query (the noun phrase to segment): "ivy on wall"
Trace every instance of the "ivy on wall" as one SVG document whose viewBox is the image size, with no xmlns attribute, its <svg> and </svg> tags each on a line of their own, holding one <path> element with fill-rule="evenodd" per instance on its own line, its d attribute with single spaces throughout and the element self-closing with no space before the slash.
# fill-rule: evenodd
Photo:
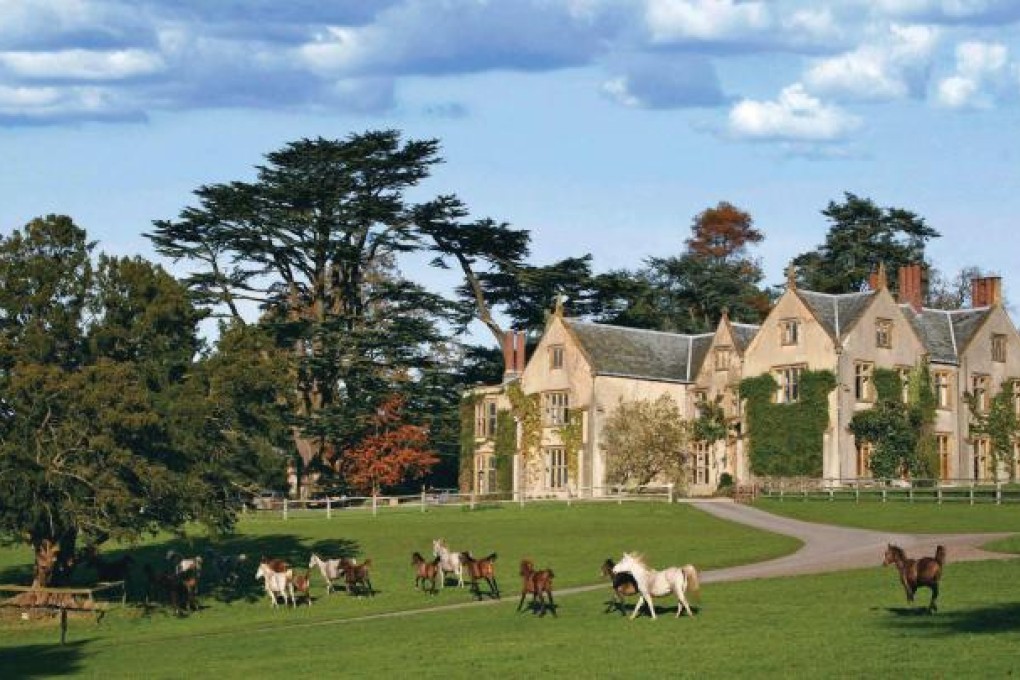
<svg viewBox="0 0 1020 680">
<path fill-rule="evenodd" d="M 829 423 L 828 412 L 828 394 L 836 387 L 837 381 L 833 372 L 826 370 L 815 371 L 805 370 L 800 372 L 799 401 L 791 403 L 773 403 L 773 398 L 779 387 L 771 373 L 743 379 L 740 384 L 740 396 L 747 401 L 747 413 L 750 466 L 754 474 L 772 476 L 822 476 L 823 434 Z"/>
<path fill-rule="evenodd" d="M 513 415 L 509 410 L 504 409 L 497 412 L 496 431 L 494 446 L 494 451 L 496 466 L 496 483 L 498 491 L 513 491 L 513 458 L 516 452 L 516 425 Z"/>
<path fill-rule="evenodd" d="M 473 394 L 464 396 L 460 403 L 460 444 L 458 472 L 458 486 L 463 494 L 474 490 L 475 419 L 475 407 L 482 397 Z"/>
<path fill-rule="evenodd" d="M 579 484 L 578 470 L 579 452 L 582 446 L 583 436 L 582 428 L 583 422 L 583 409 L 567 409 L 566 422 L 557 432 L 563 444 L 565 450 L 569 477 Z"/>
<path fill-rule="evenodd" d="M 970 431 L 972 435 L 988 437 L 990 441 L 990 451 L 995 464 L 1012 462 L 1013 456 L 1013 444 L 1020 432 L 1020 420 L 1017 416 L 1013 400 L 1014 385 L 1019 381 L 1011 379 L 1002 382 L 1000 391 L 990 399 L 987 411 L 981 410 L 974 396 L 968 392 L 965 396 L 971 415 Z M 1014 476 L 1014 465 L 1007 465 L 1010 477 Z"/>
<path fill-rule="evenodd" d="M 524 460 L 528 459 L 537 451 L 541 441 L 542 428 L 540 407 L 538 394 L 526 395 L 518 383 L 511 383 L 507 389 L 507 395 L 511 403 L 512 414 L 521 425 L 520 454 Z"/>
</svg>

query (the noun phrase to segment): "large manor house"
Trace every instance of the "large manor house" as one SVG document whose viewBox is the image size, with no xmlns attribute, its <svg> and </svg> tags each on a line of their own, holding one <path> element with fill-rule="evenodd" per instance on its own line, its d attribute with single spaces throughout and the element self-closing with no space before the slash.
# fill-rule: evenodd
<svg viewBox="0 0 1020 680">
<path fill-rule="evenodd" d="M 900 268 L 896 296 L 890 292 L 883 269 L 872 276 L 869 290 L 846 294 L 825 294 L 797 288 L 791 273 L 783 292 L 761 325 L 740 324 L 723 315 L 714 332 L 694 335 L 652 331 L 593 323 L 564 316 L 561 307 L 551 314 L 539 342 L 525 362 L 523 336 L 511 333 L 504 348 L 508 369 L 502 384 L 473 389 L 475 437 L 471 488 L 478 493 L 512 490 L 498 480 L 495 447 L 499 411 L 511 409 L 509 390 L 514 386 L 527 395 L 539 395 L 541 430 L 539 442 L 527 456 L 521 456 L 520 426 L 515 424 L 517 447 L 509 476 L 513 491 L 539 495 L 601 495 L 608 487 L 603 424 L 622 401 L 651 400 L 668 393 L 686 419 L 696 419 L 700 402 L 713 399 L 724 408 L 729 435 L 711 445 L 693 443 L 688 488 L 692 495 L 712 494 L 725 472 L 738 484 L 756 480 L 750 461 L 745 407 L 737 393 L 741 379 L 771 373 L 778 385 L 774 402 L 798 401 L 801 371 L 827 369 L 836 376 L 837 387 L 828 394 L 828 425 L 822 436 L 822 477 L 830 484 L 848 484 L 871 478 L 869 443 L 856 441 L 848 426 L 855 412 L 873 407 L 876 395 L 872 377 L 877 367 L 902 371 L 904 375 L 925 358 L 929 363 L 936 405 L 935 435 L 940 479 L 947 483 L 994 480 L 1017 474 L 1017 444 L 1011 465 L 994 465 L 988 438 L 971 434 L 971 412 L 965 395 L 974 395 L 978 408 L 986 408 L 1005 382 L 1013 392 L 1012 407 L 1020 410 L 1020 393 L 1010 379 L 1020 379 L 1020 336 L 1003 306 L 1000 278 L 994 276 L 972 280 L 972 307 L 955 310 L 923 308 L 921 265 Z M 570 461 L 563 436 L 568 410 L 580 417 L 579 446 Z"/>
</svg>

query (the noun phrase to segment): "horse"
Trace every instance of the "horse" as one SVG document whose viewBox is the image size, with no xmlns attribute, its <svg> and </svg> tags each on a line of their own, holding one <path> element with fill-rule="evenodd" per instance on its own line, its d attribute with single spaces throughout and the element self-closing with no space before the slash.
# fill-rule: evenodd
<svg viewBox="0 0 1020 680">
<path fill-rule="evenodd" d="M 106 561 L 100 557 L 95 546 L 90 545 L 83 549 L 81 555 L 81 561 L 93 567 L 98 581 L 103 582 L 123 581 L 126 583 L 129 579 L 130 568 L 134 560 L 131 556 L 126 554 L 114 560 Z"/>
<path fill-rule="evenodd" d="M 461 553 L 450 551 L 443 538 L 433 540 L 433 554 L 440 559 L 440 588 L 445 587 L 446 573 L 452 573 L 456 574 L 458 581 L 458 586 L 464 588 L 463 564 L 461 558 Z"/>
<path fill-rule="evenodd" d="M 199 556 L 185 558 L 179 553 L 172 549 L 167 552 L 166 557 L 167 561 L 173 565 L 175 574 L 179 575 L 189 571 L 194 571 L 200 577 L 203 562 L 203 558 Z"/>
<path fill-rule="evenodd" d="M 551 569 L 535 570 L 533 562 L 527 558 L 521 561 L 519 574 L 522 578 L 522 584 L 521 595 L 517 611 L 521 611 L 527 594 L 532 594 L 532 608 L 537 602 L 539 615 L 544 616 L 547 608 L 556 616 L 556 607 L 553 600 L 552 587 L 552 582 L 555 575 Z"/>
<path fill-rule="evenodd" d="M 333 582 L 341 578 L 344 564 L 352 562 L 346 558 L 330 559 L 324 560 L 313 552 L 310 558 L 308 568 L 311 569 L 317 567 L 326 583 L 327 595 L 331 594 L 334 588 Z"/>
<path fill-rule="evenodd" d="M 435 557 L 433 561 L 428 561 L 418 552 L 413 552 L 411 563 L 415 570 L 415 579 L 414 584 L 416 589 L 423 589 L 426 581 L 430 582 L 430 587 L 426 592 L 433 594 L 437 594 L 437 582 L 439 577 L 440 569 L 439 565 L 440 561 L 440 557 Z"/>
<path fill-rule="evenodd" d="M 293 582 L 293 570 L 277 571 L 272 568 L 270 561 L 264 559 L 260 563 L 255 575 L 256 580 L 263 579 L 266 592 L 269 597 L 273 608 L 278 608 L 278 597 L 282 595 L 286 607 L 289 597 L 292 604 L 296 609 L 296 601 Z"/>
<path fill-rule="evenodd" d="M 652 596 L 662 596 L 671 592 L 675 594 L 678 600 L 677 617 L 680 617 L 685 609 L 693 618 L 694 613 L 686 599 L 685 593 L 689 588 L 696 592 L 699 587 L 697 570 L 690 564 L 679 567 L 671 567 L 660 571 L 652 569 L 646 565 L 643 558 L 639 554 L 624 553 L 622 560 L 612 568 L 612 573 L 617 574 L 628 572 L 633 575 L 640 595 L 631 617 L 632 621 L 639 613 L 642 603 L 647 602 L 652 618 L 657 619 Z"/>
<path fill-rule="evenodd" d="M 185 609 L 197 612 L 198 608 L 197 598 L 198 576 L 193 570 L 180 575 L 169 572 L 156 572 L 149 563 L 143 566 L 148 582 L 148 591 L 146 597 L 146 604 L 152 595 L 158 600 L 166 600 L 172 607 L 177 615 L 182 615 Z"/>
<path fill-rule="evenodd" d="M 908 602 L 914 602 L 915 593 L 919 587 L 928 587 L 931 591 L 931 598 L 928 609 L 932 614 L 937 610 L 936 600 L 939 592 L 939 584 L 946 558 L 946 551 L 944 546 L 938 544 L 934 557 L 923 557 L 918 560 L 908 559 L 902 548 L 892 544 L 888 544 L 883 561 L 883 566 L 895 564 L 899 573 L 900 579 L 905 591 Z"/>
<path fill-rule="evenodd" d="M 312 605 L 312 598 L 310 592 L 310 571 L 306 570 L 303 574 L 294 574 L 293 576 L 292 583 L 295 595 L 298 594 L 302 595 L 305 599 L 309 607 Z M 295 600 L 295 608 L 296 606 L 296 598 Z"/>
<path fill-rule="evenodd" d="M 341 558 L 341 568 L 345 581 L 347 590 L 349 595 L 354 595 L 359 587 L 365 587 L 370 596 L 374 596 L 375 592 L 370 579 L 370 567 L 373 560 L 369 559 L 360 564 L 351 559 Z"/>
<path fill-rule="evenodd" d="M 601 574 L 605 577 L 610 579 L 614 599 L 608 603 L 605 613 L 615 608 L 623 615 L 625 615 L 625 598 L 639 594 L 638 586 L 631 572 L 612 573 L 615 563 L 611 558 L 607 558 L 601 567 Z"/>
<path fill-rule="evenodd" d="M 461 552 L 460 557 L 461 563 L 467 568 L 471 581 L 471 589 L 477 599 L 481 600 L 481 595 L 477 580 L 485 579 L 489 587 L 490 595 L 496 599 L 501 599 L 495 576 L 494 563 L 498 554 L 493 553 L 483 559 L 476 559 L 468 552 Z"/>
</svg>

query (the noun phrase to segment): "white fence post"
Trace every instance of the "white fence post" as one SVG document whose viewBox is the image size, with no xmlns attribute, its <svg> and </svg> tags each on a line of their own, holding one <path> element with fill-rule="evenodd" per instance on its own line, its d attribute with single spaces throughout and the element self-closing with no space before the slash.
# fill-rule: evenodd
<svg viewBox="0 0 1020 680">
<path fill-rule="evenodd" d="M 372 500 L 372 510 L 373 516 L 377 516 L 378 510 L 377 495 L 373 491 Z"/>
<path fill-rule="evenodd" d="M 327 494 L 326 499 L 326 515 L 327 519 L 331 519 L 332 515 L 331 504 L 331 499 Z"/>
<path fill-rule="evenodd" d="M 667 502 L 672 505 L 674 501 L 673 491 L 674 493 L 674 483 L 668 483 L 668 491 Z"/>
<path fill-rule="evenodd" d="M 426 496 L 425 490 L 423 486 L 421 494 L 421 512 L 423 513 L 425 512 Z"/>
<path fill-rule="evenodd" d="M 286 497 L 283 499 L 282 512 L 282 520 L 288 520 L 288 511 L 289 501 Z"/>
</svg>

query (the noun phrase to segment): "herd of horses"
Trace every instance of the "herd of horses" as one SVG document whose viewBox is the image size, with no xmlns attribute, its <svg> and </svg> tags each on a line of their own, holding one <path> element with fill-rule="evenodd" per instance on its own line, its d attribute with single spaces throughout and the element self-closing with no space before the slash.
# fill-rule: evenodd
<svg viewBox="0 0 1020 680">
<path fill-rule="evenodd" d="M 372 559 L 360 561 L 349 557 L 326 558 L 312 552 L 306 569 L 300 570 L 283 559 L 262 556 L 255 571 L 255 581 L 261 581 L 273 608 L 280 605 L 297 607 L 299 598 L 311 607 L 311 573 L 317 568 L 324 582 L 327 596 L 342 586 L 349 595 L 376 595 L 371 579 Z M 688 592 L 697 593 L 700 588 L 698 570 L 690 564 L 654 570 L 639 553 L 625 553 L 617 563 L 607 558 L 602 565 L 601 575 L 610 581 L 612 597 L 605 612 L 615 609 L 624 615 L 628 598 L 637 597 L 630 619 L 635 619 L 644 608 L 656 619 L 654 598 L 672 595 L 677 599 L 676 617 L 695 614 L 687 598 Z M 432 558 L 428 559 L 416 550 L 411 557 L 414 588 L 433 595 L 446 586 L 447 578 L 452 577 L 460 589 L 468 585 L 476 599 L 501 597 L 496 575 L 496 552 L 478 559 L 469 551 L 452 551 L 442 538 L 432 541 Z M 198 609 L 197 597 L 205 559 L 201 556 L 186 557 L 170 549 L 163 569 L 143 565 L 147 580 L 146 603 L 152 598 L 166 602 L 179 614 Z M 946 549 L 939 544 L 933 557 L 910 559 L 902 548 L 888 544 L 882 565 L 895 565 L 908 601 L 912 603 L 919 588 L 926 587 L 932 592 L 928 612 L 936 612 L 940 581 L 946 559 Z M 521 587 L 517 612 L 523 611 L 527 596 L 531 596 L 530 609 L 542 617 L 548 612 L 556 616 L 553 588 L 554 573 L 550 568 L 537 569 L 532 559 L 522 559 L 519 568 Z M 133 561 L 129 554 L 113 560 L 102 559 L 94 548 L 85 548 L 79 559 L 94 569 L 100 581 L 126 580 Z M 213 565 L 226 582 L 237 582 L 248 562 L 246 555 L 226 556 L 213 554 Z"/>
</svg>

